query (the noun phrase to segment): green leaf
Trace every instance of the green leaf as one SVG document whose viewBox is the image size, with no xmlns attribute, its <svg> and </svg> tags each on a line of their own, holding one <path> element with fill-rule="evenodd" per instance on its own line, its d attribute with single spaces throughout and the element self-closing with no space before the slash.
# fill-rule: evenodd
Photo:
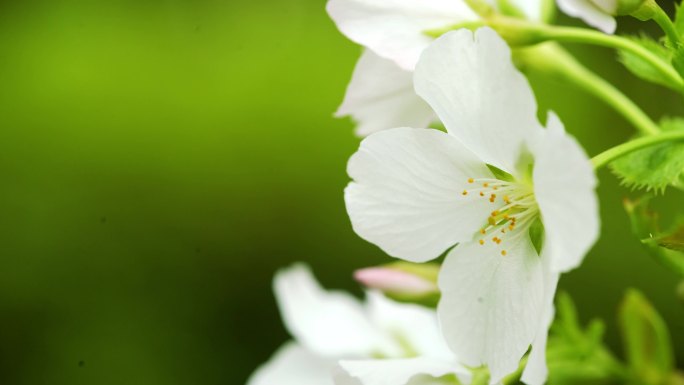
<svg viewBox="0 0 684 385">
<path fill-rule="evenodd" d="M 681 183 L 684 177 L 684 141 L 668 142 L 638 150 L 620 158 L 610 164 L 612 170 L 622 181 L 624 185 L 637 189 L 653 190 L 657 192 L 663 192 L 668 185 L 677 185 Z M 684 130 L 684 119 L 678 118 L 661 120 L 661 126 L 664 131 Z"/>
<path fill-rule="evenodd" d="M 646 196 L 636 201 L 624 200 L 624 206 L 630 218 L 633 233 L 639 238 L 648 251 L 650 255 L 665 267 L 684 278 L 684 253 L 668 248 L 664 247 L 663 243 L 670 245 L 676 243 L 673 239 L 677 239 L 681 241 L 680 237 L 682 225 L 673 226 L 674 230 L 664 232 L 660 230 L 659 217 L 657 213 L 650 210 L 649 207 L 650 196 Z"/>
<path fill-rule="evenodd" d="M 567 293 L 559 292 L 556 303 L 557 315 L 550 332 L 547 349 L 547 361 L 549 369 L 549 384 L 583 384 L 614 383 L 623 376 L 625 369 L 603 344 L 604 323 L 599 320 L 594 320 L 585 328 L 580 324 L 575 306 Z"/>
<path fill-rule="evenodd" d="M 674 365 L 673 351 L 670 340 L 670 334 L 665 323 L 657 312 L 644 296 L 637 290 L 631 289 L 627 293 L 620 307 L 619 318 L 627 360 L 636 375 L 646 384 L 661 384 L 671 375 Z"/>
<path fill-rule="evenodd" d="M 639 56 L 624 50 L 618 50 L 618 60 L 623 63 L 628 70 L 638 77 L 649 82 L 655 83 L 675 90 L 679 89 L 667 78 L 662 75 L 662 73 L 655 68 L 649 63 L 645 61 Z M 628 38 L 667 62 L 671 62 L 672 55 L 666 46 L 646 35 L 637 36 L 627 37 Z"/>
</svg>

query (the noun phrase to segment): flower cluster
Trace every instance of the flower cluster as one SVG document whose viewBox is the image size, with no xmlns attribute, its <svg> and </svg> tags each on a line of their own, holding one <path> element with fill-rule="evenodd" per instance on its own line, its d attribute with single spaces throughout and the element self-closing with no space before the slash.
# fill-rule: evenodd
<svg viewBox="0 0 684 385">
<path fill-rule="evenodd" d="M 548 330 L 554 317 L 554 298 L 560 275 L 578 267 L 598 237 L 600 229 L 594 165 L 576 140 L 566 132 L 558 116 L 548 111 L 543 125 L 539 120 L 536 99 L 527 80 L 514 64 L 507 37 L 522 24 L 530 32 L 545 22 L 546 1 L 370 0 L 328 0 L 327 11 L 343 34 L 365 47 L 336 116 L 351 116 L 363 141 L 347 163 L 351 180 L 343 195 L 354 232 L 392 257 L 417 264 L 440 259 L 441 265 L 435 281 L 393 269 L 364 269 L 356 277 L 367 286 L 404 294 L 440 293 L 436 311 L 416 304 L 400 304 L 375 291 L 368 291 L 366 305 L 345 294 L 324 291 L 301 264 L 276 275 L 275 292 L 286 326 L 294 338 L 251 378 L 250 385 L 293 384 L 405 385 L 470 383 L 479 368 L 486 368 L 490 385 L 502 382 L 511 373 L 522 370 L 521 380 L 530 385 L 542 385 L 547 379 L 546 351 Z M 644 14 L 648 1 L 557 0 L 561 9 L 611 34 L 615 30 L 614 15 Z"/>
</svg>

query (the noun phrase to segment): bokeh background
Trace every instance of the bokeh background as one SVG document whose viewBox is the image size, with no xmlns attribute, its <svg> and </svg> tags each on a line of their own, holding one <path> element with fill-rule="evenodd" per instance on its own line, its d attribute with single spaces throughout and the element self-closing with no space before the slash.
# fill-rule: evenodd
<svg viewBox="0 0 684 385">
<path fill-rule="evenodd" d="M 349 275 L 356 268 L 390 261 L 378 249 L 355 236 L 346 216 L 341 193 L 348 180 L 344 163 L 358 145 L 349 121 L 332 119 L 360 50 L 340 35 L 325 14 L 323 0 L 267 0 L 247 2 L 209 0 L 7 1 L 0 2 L 0 311 L 0 384 L 119 384 L 136 385 L 239 384 L 287 338 L 270 291 L 273 271 L 298 260 L 310 263 L 325 286 L 359 291 Z M 684 308 L 674 294 L 677 279 L 646 256 L 631 234 L 620 200 L 629 194 L 608 171 L 600 172 L 603 236 L 580 269 L 564 277 L 560 286 L 574 296 L 584 320 L 597 316 L 607 320 L 609 344 L 620 352 L 615 309 L 626 287 L 641 288 L 666 318 L 678 347 L 679 363 L 684 361 Z M 568 85 L 531 76 L 541 107 L 554 109 L 592 155 L 632 135 L 633 129 L 602 103 Z M 638 101 L 653 116 L 683 113 L 681 96 L 634 79 L 613 60 L 614 54 L 604 49 L 569 46 L 580 58 Z M 673 192 L 659 202 L 664 210 L 682 209 L 682 194 Z M 623 33 L 644 25 L 625 20 Z"/>
</svg>

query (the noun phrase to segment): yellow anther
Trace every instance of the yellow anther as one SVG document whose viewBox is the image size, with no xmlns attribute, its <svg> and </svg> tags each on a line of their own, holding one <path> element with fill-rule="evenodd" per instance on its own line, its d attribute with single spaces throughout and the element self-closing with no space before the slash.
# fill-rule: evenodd
<svg viewBox="0 0 684 385">
<path fill-rule="evenodd" d="M 489 217 L 488 219 L 488 223 L 493 226 L 496 225 L 496 219 L 495 221 L 494 217 Z"/>
<path fill-rule="evenodd" d="M 489 187 L 489 183 L 485 182 L 484 184 L 483 182 L 483 187 L 486 187 L 484 188 Z"/>
<path fill-rule="evenodd" d="M 502 250 L 501 253 L 502 256 L 506 256 L 507 255 L 507 251 L 506 250 Z"/>
<path fill-rule="evenodd" d="M 498 210 L 494 210 L 493 212 L 492 210 L 491 216 L 494 217 L 498 216 L 499 215 L 499 211 Z"/>
<path fill-rule="evenodd" d="M 462 192 L 462 196 L 463 194 L 464 196 L 468 194 L 468 192 L 469 191 L 465 190 Z"/>
<path fill-rule="evenodd" d="M 480 245 L 484 245 L 485 243 L 485 241 L 481 239 L 480 238 L 479 243 Z"/>
<path fill-rule="evenodd" d="M 486 230 L 485 229 L 481 229 L 480 232 L 480 233 L 484 235 L 485 233 L 486 235 Z"/>
<path fill-rule="evenodd" d="M 499 187 L 495 186 L 494 185 L 493 190 L 498 190 L 498 188 Z"/>
<path fill-rule="evenodd" d="M 468 183 L 474 183 L 474 179 L 473 178 L 469 178 L 468 181 Z"/>
<path fill-rule="evenodd" d="M 503 218 L 506 220 L 508 220 L 510 218 L 508 214 L 504 214 Z"/>
<path fill-rule="evenodd" d="M 502 234 L 503 233 L 506 233 L 506 230 L 505 229 L 501 229 Z"/>
<path fill-rule="evenodd" d="M 509 231 L 513 231 L 514 229 L 514 224 L 510 224 L 509 227 Z"/>
<path fill-rule="evenodd" d="M 484 197 L 484 192 L 481 191 L 479 194 L 481 197 Z"/>
<path fill-rule="evenodd" d="M 510 204 L 510 198 L 508 196 L 504 196 L 503 199 L 506 204 Z"/>
</svg>

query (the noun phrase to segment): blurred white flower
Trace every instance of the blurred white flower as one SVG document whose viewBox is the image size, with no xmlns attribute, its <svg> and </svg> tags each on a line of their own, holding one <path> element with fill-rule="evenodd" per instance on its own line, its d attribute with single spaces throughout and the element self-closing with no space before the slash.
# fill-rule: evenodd
<svg viewBox="0 0 684 385">
<path fill-rule="evenodd" d="M 588 24 L 606 33 L 611 34 L 615 32 L 616 28 L 616 19 L 612 16 L 616 14 L 618 5 L 616 0 L 557 0 L 557 4 L 563 12 L 571 16 L 580 18 Z"/>
<path fill-rule="evenodd" d="M 285 344 L 270 360 L 256 371 L 248 381 L 248 385 L 333 385 L 333 371 L 338 384 L 376 384 L 369 380 L 368 373 L 389 366 L 401 368 L 396 374 L 396 385 L 402 385 L 415 375 L 427 375 L 430 380 L 448 374 L 466 376 L 470 373 L 458 364 L 453 354 L 446 345 L 438 327 L 435 312 L 416 305 L 394 303 L 378 293 L 369 292 L 365 305 L 346 293 L 323 290 L 306 266 L 296 265 L 278 273 L 274 280 L 274 290 L 284 323 L 294 340 Z"/>
<path fill-rule="evenodd" d="M 429 129 L 397 128 L 383 131 L 367 137 L 349 161 L 348 172 L 353 180 L 345 191 L 346 206 L 355 231 L 363 238 L 379 246 L 390 255 L 414 262 L 422 262 L 437 258 L 451 247 L 440 272 L 439 283 L 442 294 L 438 312 L 447 343 L 464 364 L 471 366 L 488 365 L 495 383 L 515 369 L 532 342 L 533 350 L 524 378 L 530 384 L 541 384 L 545 377 L 545 341 L 558 275 L 579 265 L 598 235 L 599 226 L 593 169 L 589 160 L 577 142 L 565 133 L 561 123 L 555 115 L 550 115 L 545 130 L 538 121 L 536 101 L 527 80 L 513 67 L 508 46 L 492 29 L 482 28 L 475 35 L 466 29 L 447 33 L 425 50 L 416 68 L 414 79 L 416 92 L 435 110 L 449 133 Z M 544 222 L 544 237 L 531 237 L 539 222 Z M 543 240 L 543 246 L 533 242 L 532 238 Z"/>
<path fill-rule="evenodd" d="M 411 73 L 421 53 L 434 39 L 426 31 L 449 27 L 465 21 L 478 20 L 479 16 L 472 11 L 463 0 L 328 0 L 327 11 L 342 33 L 350 39 L 366 48 L 356 66 L 342 104 L 336 113 L 337 117 L 351 116 L 357 124 L 356 135 L 363 136 L 385 129 L 402 126 L 426 126 L 435 120 L 434 112 L 414 93 Z M 539 20 L 543 0 L 516 0 L 511 2 L 531 19 Z"/>
</svg>

